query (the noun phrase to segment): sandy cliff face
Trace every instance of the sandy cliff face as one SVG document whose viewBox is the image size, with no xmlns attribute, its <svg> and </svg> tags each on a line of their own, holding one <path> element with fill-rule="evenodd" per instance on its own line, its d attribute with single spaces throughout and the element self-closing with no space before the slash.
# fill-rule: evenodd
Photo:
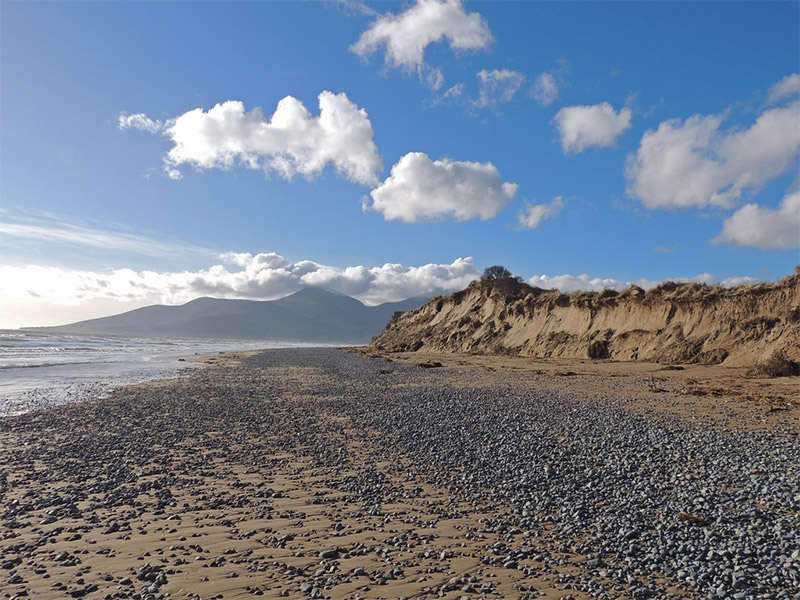
<svg viewBox="0 0 800 600">
<path fill-rule="evenodd" d="M 535 357 L 606 358 L 625 361 L 640 360 L 668 363 L 723 363 L 732 366 L 752 365 L 782 350 L 791 360 L 800 361 L 800 275 L 799 271 L 775 284 L 754 284 L 732 288 L 667 282 L 647 292 L 635 286 L 618 294 L 610 290 L 598 293 L 580 292 L 569 294 L 542 290 L 509 280 L 486 284 L 474 282 L 465 289 L 446 297 L 438 297 L 416 310 L 405 313 L 393 321 L 370 344 L 375 350 L 398 351 L 509 354 Z"/>
</svg>

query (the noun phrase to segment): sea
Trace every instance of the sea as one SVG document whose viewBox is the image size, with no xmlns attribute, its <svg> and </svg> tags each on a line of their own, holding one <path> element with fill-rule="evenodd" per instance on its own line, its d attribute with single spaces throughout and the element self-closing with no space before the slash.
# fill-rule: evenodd
<svg viewBox="0 0 800 600">
<path fill-rule="evenodd" d="M 305 343 L 215 339 L 177 339 L 117 336 L 55 334 L 13 330 L 0 330 L 0 418 L 68 403 L 105 397 L 118 387 L 152 380 L 187 375 L 194 369 L 202 367 L 202 363 L 186 362 L 189 358 L 198 358 L 226 352 L 287 347 L 309 346 Z"/>
</svg>

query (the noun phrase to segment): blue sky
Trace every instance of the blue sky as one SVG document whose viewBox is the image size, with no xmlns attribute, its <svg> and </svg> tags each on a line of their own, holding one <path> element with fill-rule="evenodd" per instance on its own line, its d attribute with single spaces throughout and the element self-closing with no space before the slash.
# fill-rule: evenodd
<svg viewBox="0 0 800 600">
<path fill-rule="evenodd" d="M 800 262 L 800 193 L 797 189 L 800 136 L 800 5 L 796 2 L 426 2 L 60 3 L 2 2 L 0 84 L 0 327 L 53 324 L 110 314 L 153 303 L 177 304 L 202 295 L 271 300 L 310 284 L 330 287 L 372 303 L 457 290 L 492 263 L 543 287 L 598 289 L 682 279 L 725 284 L 782 278 Z"/>
</svg>

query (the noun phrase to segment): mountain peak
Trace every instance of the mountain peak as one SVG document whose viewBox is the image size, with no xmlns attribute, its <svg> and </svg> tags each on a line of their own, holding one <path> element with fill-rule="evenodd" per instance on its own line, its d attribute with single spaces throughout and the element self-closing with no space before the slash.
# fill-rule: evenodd
<svg viewBox="0 0 800 600">
<path fill-rule="evenodd" d="M 338 291 L 328 288 L 313 286 L 307 286 L 285 297 L 288 298 L 315 298 L 315 299 L 333 296 L 351 298 Z"/>
</svg>

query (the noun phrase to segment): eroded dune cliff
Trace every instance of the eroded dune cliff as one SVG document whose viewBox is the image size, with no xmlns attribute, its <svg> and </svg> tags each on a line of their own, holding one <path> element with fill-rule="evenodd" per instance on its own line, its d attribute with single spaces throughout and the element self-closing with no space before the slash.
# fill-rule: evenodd
<svg viewBox="0 0 800 600">
<path fill-rule="evenodd" d="M 668 363 L 696 363 L 738 366 L 753 365 L 779 353 L 794 361 L 800 361 L 800 271 L 799 267 L 794 274 L 776 283 L 761 283 L 729 288 L 690 283 L 666 282 L 646 292 L 635 285 L 620 293 L 612 291 L 563 293 L 533 288 L 514 279 L 472 283 L 465 289 L 449 296 L 437 297 L 418 309 L 397 316 L 371 344 L 373 350 L 428 353 L 454 352 L 459 353 L 509 354 L 534 357 L 593 358 L 625 361 L 638 360 Z"/>
</svg>

